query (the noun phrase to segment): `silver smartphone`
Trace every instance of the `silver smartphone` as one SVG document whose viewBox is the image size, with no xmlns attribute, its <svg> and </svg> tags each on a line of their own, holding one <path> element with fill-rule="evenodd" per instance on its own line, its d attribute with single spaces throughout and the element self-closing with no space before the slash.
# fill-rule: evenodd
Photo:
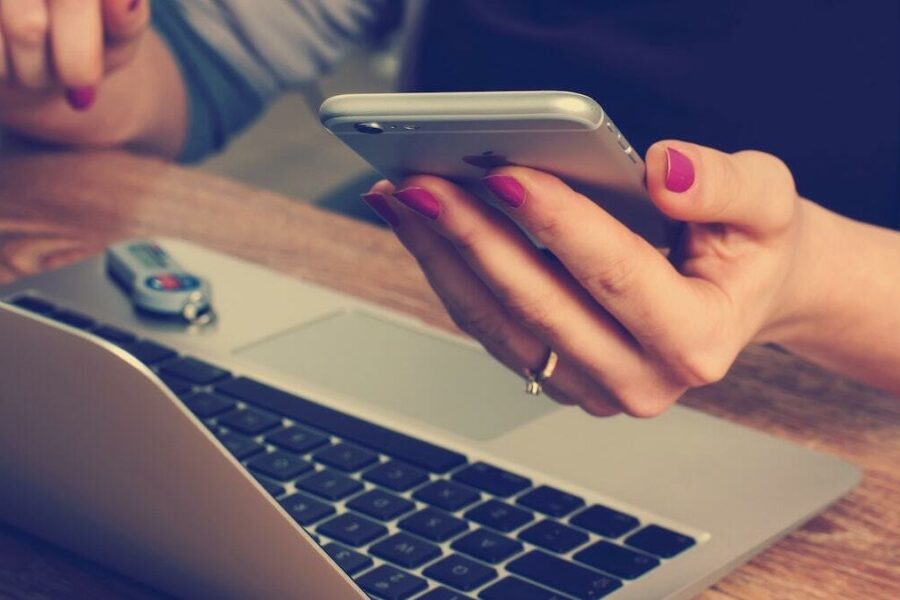
<svg viewBox="0 0 900 600">
<path fill-rule="evenodd" d="M 479 180 L 487 170 L 504 165 L 528 166 L 557 175 L 578 191 L 592 199 L 638 234 L 659 247 L 668 245 L 673 225 L 650 202 L 645 188 L 643 161 L 601 107 L 589 97 L 577 93 L 555 91 L 501 92 L 354 94 L 330 97 L 320 107 L 320 118 L 323 125 L 385 177 L 395 182 L 411 174 L 433 174 L 453 180 L 480 196 L 486 197 Z"/>
</svg>

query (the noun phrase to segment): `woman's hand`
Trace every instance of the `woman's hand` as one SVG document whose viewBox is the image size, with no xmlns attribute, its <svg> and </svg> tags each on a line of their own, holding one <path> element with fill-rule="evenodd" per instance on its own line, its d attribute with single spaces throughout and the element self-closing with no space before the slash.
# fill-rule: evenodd
<svg viewBox="0 0 900 600">
<path fill-rule="evenodd" d="M 647 185 L 652 202 L 668 217 L 687 223 L 671 256 L 665 256 L 593 203 L 552 175 L 522 167 L 497 168 L 483 180 L 508 216 L 540 240 L 557 259 L 542 254 L 504 215 L 444 179 L 415 175 L 394 188 L 382 181 L 362 198 L 389 223 L 418 262 L 458 326 L 481 342 L 490 353 L 517 373 L 540 368 L 549 348 L 559 353 L 559 366 L 543 388 L 560 403 L 577 404 L 593 415 L 613 415 L 621 410 L 638 417 L 658 416 L 688 389 L 719 381 L 747 343 L 777 340 L 807 313 L 808 286 L 804 282 L 804 265 L 810 258 L 803 227 L 810 203 L 798 197 L 790 172 L 779 159 L 759 152 L 725 153 L 683 142 L 657 142 L 647 153 Z"/>
<path fill-rule="evenodd" d="M 94 102 L 96 90 L 106 74 L 128 64 L 136 55 L 138 43 L 149 26 L 149 0 L 1 0 L 0 5 L 0 79 L 4 85 L 0 86 L 0 115 L 15 123 L 18 111 L 34 111 L 37 105 L 55 100 L 64 94 L 71 107 L 77 110 L 87 110 Z"/>
</svg>

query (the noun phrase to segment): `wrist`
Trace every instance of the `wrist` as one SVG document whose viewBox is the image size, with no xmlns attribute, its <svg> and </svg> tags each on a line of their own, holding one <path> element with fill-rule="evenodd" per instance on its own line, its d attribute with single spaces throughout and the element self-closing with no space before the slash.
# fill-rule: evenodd
<svg viewBox="0 0 900 600">
<path fill-rule="evenodd" d="M 788 254 L 789 266 L 772 317 L 758 337 L 757 341 L 777 344 L 789 350 L 803 347 L 822 337 L 822 333 L 840 312 L 846 290 L 845 279 L 841 273 L 847 255 L 840 250 L 848 247 L 846 239 L 851 222 L 806 199 L 800 198 L 798 203 L 797 222 Z"/>
</svg>

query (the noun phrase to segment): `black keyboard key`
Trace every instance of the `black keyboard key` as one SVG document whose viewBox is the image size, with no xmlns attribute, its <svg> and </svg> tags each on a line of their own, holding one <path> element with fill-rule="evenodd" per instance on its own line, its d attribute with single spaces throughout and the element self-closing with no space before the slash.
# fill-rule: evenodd
<svg viewBox="0 0 900 600">
<path fill-rule="evenodd" d="M 285 489 L 283 486 L 279 485 L 260 477 L 255 477 L 256 479 L 265 490 L 269 494 L 274 497 L 278 497 L 285 493 Z"/>
<path fill-rule="evenodd" d="M 303 493 L 295 493 L 283 499 L 280 503 L 287 513 L 301 526 L 309 526 L 322 519 L 335 513 L 335 508 L 329 504 L 322 502 Z"/>
<path fill-rule="evenodd" d="M 199 392 L 183 398 L 184 403 L 190 411 L 194 413 L 198 418 L 204 419 L 216 416 L 234 408 L 235 402 L 229 398 L 217 394 L 206 392 Z"/>
<path fill-rule="evenodd" d="M 347 497 L 357 492 L 363 488 L 363 485 L 359 482 L 333 470 L 325 469 L 297 481 L 295 485 L 299 488 L 331 501 L 337 501 Z"/>
<path fill-rule="evenodd" d="M 336 543 L 329 543 L 323 548 L 344 572 L 352 576 L 373 565 L 373 560 L 369 557 Z"/>
<path fill-rule="evenodd" d="M 52 319 L 78 329 L 84 330 L 88 330 L 96 326 L 95 320 L 90 317 L 74 311 L 68 310 L 61 310 L 50 315 Z"/>
<path fill-rule="evenodd" d="M 359 515 L 349 512 L 340 515 L 318 526 L 316 531 L 320 534 L 351 546 L 358 547 L 373 541 L 388 534 L 387 528 L 380 524 Z"/>
<path fill-rule="evenodd" d="M 475 589 L 498 576 L 495 569 L 481 564 L 459 555 L 454 554 L 447 557 L 425 569 L 424 575 L 457 589 L 467 591 Z"/>
<path fill-rule="evenodd" d="M 517 503 L 552 517 L 563 517 L 586 504 L 582 498 L 562 491 L 552 487 L 544 485 L 530 491 L 518 498 Z"/>
<path fill-rule="evenodd" d="M 427 593 L 417 598 L 417 600 L 472 600 L 471 597 L 445 587 L 439 587 L 431 590 Z"/>
<path fill-rule="evenodd" d="M 399 532 L 371 546 L 368 551 L 372 555 L 405 568 L 416 568 L 442 555 L 439 546 L 403 532 Z"/>
<path fill-rule="evenodd" d="M 397 527 L 432 541 L 441 542 L 448 540 L 460 533 L 467 530 L 468 526 L 466 522 L 447 513 L 433 508 L 426 508 L 400 521 Z"/>
<path fill-rule="evenodd" d="M 385 454 L 437 473 L 444 473 L 466 461 L 463 455 L 388 429 L 257 382 L 251 379 L 242 377 L 227 381 L 217 386 L 220 391 L 247 402 L 287 416 L 298 421 Z"/>
<path fill-rule="evenodd" d="M 290 426 L 278 432 L 269 435 L 266 439 L 269 443 L 298 454 L 304 454 L 329 442 L 329 437 L 298 426 Z"/>
<path fill-rule="evenodd" d="M 608 538 L 616 538 L 639 526 L 640 522 L 637 518 L 601 505 L 594 505 L 570 518 L 570 523 Z"/>
<path fill-rule="evenodd" d="M 49 315 L 55 311 L 56 307 L 50 303 L 34 296 L 24 295 L 11 300 L 10 303 L 15 305 L 21 308 L 40 315 Z"/>
<path fill-rule="evenodd" d="M 400 492 L 408 490 L 428 480 L 427 472 L 417 467 L 400 461 L 392 460 L 369 469 L 363 475 L 363 479 L 389 489 Z"/>
<path fill-rule="evenodd" d="M 236 409 L 222 416 L 218 420 L 219 424 L 228 428 L 247 435 L 257 435 L 280 425 L 282 420 L 279 417 L 248 408 L 249 409 Z"/>
<path fill-rule="evenodd" d="M 238 434 L 229 432 L 218 436 L 220 440 L 225 447 L 234 457 L 240 461 L 244 460 L 264 450 L 264 446 L 245 436 Z"/>
<path fill-rule="evenodd" d="M 583 544 L 589 540 L 589 536 L 581 531 L 549 519 L 546 519 L 520 532 L 519 539 L 556 553 L 566 553 Z"/>
<path fill-rule="evenodd" d="M 484 491 L 496 496 L 507 497 L 519 492 L 531 486 L 531 480 L 485 463 L 477 462 L 455 473 L 453 479 Z"/>
<path fill-rule="evenodd" d="M 671 558 L 695 544 L 695 539 L 657 525 L 650 525 L 626 538 L 625 543 L 633 547 L 663 558 Z"/>
<path fill-rule="evenodd" d="M 497 500 L 491 499 L 477 506 L 465 513 L 465 517 L 482 525 L 504 532 L 510 532 L 532 521 L 534 517 L 530 512 Z"/>
<path fill-rule="evenodd" d="M 173 375 L 192 382 L 197 385 L 209 385 L 230 375 L 228 371 L 191 357 L 183 357 L 174 361 L 166 363 L 162 368 L 162 373 Z"/>
<path fill-rule="evenodd" d="M 448 511 L 453 512 L 470 505 L 481 499 L 480 494 L 469 487 L 452 481 L 442 480 L 437 480 L 421 488 L 414 493 L 413 498 Z"/>
<path fill-rule="evenodd" d="M 619 580 L 580 566 L 561 558 L 549 555 L 541 551 L 533 551 L 507 564 L 506 569 L 510 572 L 581 600 L 592 600 L 602 598 L 622 586 Z"/>
<path fill-rule="evenodd" d="M 287 481 L 312 470 L 313 466 L 308 462 L 297 456 L 278 450 L 273 452 L 258 456 L 252 460 L 247 465 L 248 469 L 279 481 Z"/>
<path fill-rule="evenodd" d="M 452 545 L 453 549 L 488 563 L 497 564 L 524 550 L 524 546 L 518 542 L 487 529 L 479 529 L 456 540 Z"/>
<path fill-rule="evenodd" d="M 123 346 L 124 350 L 133 355 L 136 359 L 145 364 L 150 365 L 175 357 L 176 353 L 173 349 L 147 340 L 140 340 Z"/>
<path fill-rule="evenodd" d="M 513 577 L 507 577 L 484 589 L 478 597 L 483 600 L 568 600 L 568 598 L 520 579 Z"/>
<path fill-rule="evenodd" d="M 383 565 L 363 575 L 356 581 L 364 591 L 373 595 L 377 598 L 385 600 L 404 600 L 427 588 L 426 580 L 388 565 Z"/>
<path fill-rule="evenodd" d="M 575 554 L 574 559 L 590 566 L 624 579 L 634 579 L 644 574 L 659 565 L 659 560 L 641 553 L 633 551 L 607 541 L 603 540 L 586 548 Z"/>
<path fill-rule="evenodd" d="M 369 450 L 358 447 L 350 444 L 341 443 L 336 445 L 328 447 L 314 455 L 314 460 L 349 473 L 355 472 L 378 461 L 377 454 Z"/>
<path fill-rule="evenodd" d="M 162 374 L 159 376 L 162 382 L 176 395 L 183 395 L 192 392 L 193 388 L 191 383 L 178 377 Z"/>
<path fill-rule="evenodd" d="M 122 345 L 133 343 L 137 340 L 137 336 L 127 331 L 108 325 L 102 325 L 93 330 L 93 334 L 115 344 Z"/>
<path fill-rule="evenodd" d="M 352 499 L 347 504 L 348 508 L 382 521 L 390 521 L 414 509 L 415 503 L 380 489 L 373 489 Z"/>
</svg>

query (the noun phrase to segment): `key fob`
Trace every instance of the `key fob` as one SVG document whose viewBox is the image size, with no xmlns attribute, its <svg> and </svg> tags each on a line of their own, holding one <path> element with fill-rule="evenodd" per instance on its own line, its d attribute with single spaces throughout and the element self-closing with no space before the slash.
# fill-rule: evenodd
<svg viewBox="0 0 900 600">
<path fill-rule="evenodd" d="M 128 293 L 133 304 L 139 309 L 160 316 L 179 317 L 190 323 L 206 323 L 212 318 L 211 286 L 202 278 L 185 270 L 156 242 L 149 240 L 129 240 L 109 246 L 106 252 L 108 272 Z"/>
</svg>

